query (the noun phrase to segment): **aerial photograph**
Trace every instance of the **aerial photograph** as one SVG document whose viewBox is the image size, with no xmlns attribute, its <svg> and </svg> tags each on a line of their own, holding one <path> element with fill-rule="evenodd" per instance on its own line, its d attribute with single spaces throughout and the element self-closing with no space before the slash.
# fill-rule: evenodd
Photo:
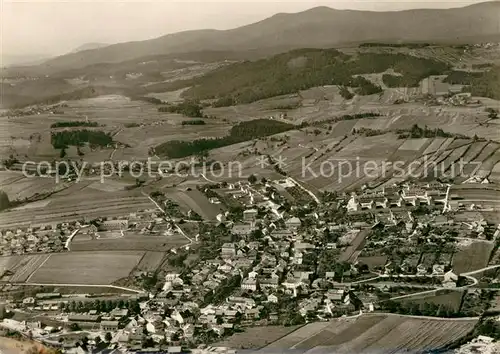
<svg viewBox="0 0 500 354">
<path fill-rule="evenodd" d="M 500 354 L 500 1 L 362 0 L 199 0 L 195 1 L 117 0 L 0 0 L 0 354 L 173 353 L 261 354 L 408 353 Z"/>
</svg>

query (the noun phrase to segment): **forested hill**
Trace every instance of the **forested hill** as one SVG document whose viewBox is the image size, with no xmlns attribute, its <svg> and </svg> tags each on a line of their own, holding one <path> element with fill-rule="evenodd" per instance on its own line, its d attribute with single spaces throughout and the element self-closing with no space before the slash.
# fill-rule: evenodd
<svg viewBox="0 0 500 354">
<path fill-rule="evenodd" d="M 246 103 L 273 96 L 292 93 L 312 87 L 324 85 L 335 85 L 346 86 L 355 88 L 355 93 L 362 95 L 372 94 L 381 92 L 381 88 L 360 76 L 355 76 L 361 74 L 380 73 L 392 68 L 399 76 L 384 75 L 384 82 L 387 86 L 410 87 L 418 86 L 420 80 L 430 75 L 446 73 L 451 69 L 446 63 L 432 59 L 420 58 L 403 54 L 393 54 L 361 53 L 351 56 L 333 49 L 301 49 L 253 62 L 248 61 L 231 65 L 209 73 L 203 77 L 174 84 L 178 87 L 193 86 L 183 94 L 186 98 L 195 99 L 217 99 L 216 106 L 224 106 L 241 103 Z"/>
</svg>

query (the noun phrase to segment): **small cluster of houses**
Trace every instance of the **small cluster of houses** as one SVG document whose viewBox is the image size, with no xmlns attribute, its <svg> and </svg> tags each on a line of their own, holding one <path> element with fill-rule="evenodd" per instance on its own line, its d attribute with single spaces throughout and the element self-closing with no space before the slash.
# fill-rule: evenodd
<svg viewBox="0 0 500 354">
<path fill-rule="evenodd" d="M 437 183 L 415 184 L 406 183 L 401 186 L 396 186 L 382 187 L 380 190 L 370 191 L 365 190 L 362 194 L 353 193 L 347 204 L 347 208 L 348 212 L 356 212 L 364 210 L 402 208 L 406 206 L 431 205 L 445 205 L 447 201 L 449 186 L 436 182 Z"/>
<path fill-rule="evenodd" d="M 66 241 L 73 230 L 75 226 L 66 223 L 58 225 L 56 224 L 50 226 L 40 227 L 19 228 L 14 230 L 0 230 L 0 252 L 2 256 L 16 255 L 28 253 L 40 253 L 59 252 L 64 250 Z"/>
</svg>

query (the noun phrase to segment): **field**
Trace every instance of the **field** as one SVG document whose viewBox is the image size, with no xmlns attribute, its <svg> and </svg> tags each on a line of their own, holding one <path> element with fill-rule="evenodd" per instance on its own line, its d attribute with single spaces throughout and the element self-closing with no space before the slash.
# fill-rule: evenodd
<svg viewBox="0 0 500 354">
<path fill-rule="evenodd" d="M 36 352 L 45 353 L 50 354 L 45 347 L 39 343 L 34 341 L 22 340 L 15 339 L 11 338 L 2 337 L 0 341 L 0 353 L 5 354 L 26 354 L 32 352 L 31 349 L 36 347 L 39 351 Z"/>
<path fill-rule="evenodd" d="M 418 304 L 431 303 L 437 305 L 443 305 L 455 311 L 459 311 L 464 293 L 463 291 L 452 291 L 440 290 L 439 292 L 423 295 L 412 296 L 400 301 L 405 303 Z"/>
<path fill-rule="evenodd" d="M 354 318 L 343 318 L 324 323 L 314 323 L 308 324 L 293 332 L 256 353 L 263 353 L 275 352 L 279 349 L 292 351 L 296 353 L 331 353 L 335 352 L 344 353 L 366 353 L 373 352 L 396 353 L 410 351 L 414 352 L 435 351 L 443 348 L 466 335 L 472 330 L 478 320 L 455 320 L 412 317 L 405 317 L 397 315 L 377 315 L 373 314 Z"/>
<path fill-rule="evenodd" d="M 135 269 L 137 271 L 153 272 L 154 271 L 160 266 L 165 255 L 165 253 L 163 252 L 148 251 L 147 253 L 146 251 L 138 264 Z"/>
<path fill-rule="evenodd" d="M 76 252 L 56 254 L 52 254 L 29 279 L 29 282 L 36 283 L 80 284 L 105 285 L 110 284 L 117 280 L 128 276 L 130 272 L 140 261 L 144 253 L 135 251 L 137 252 Z"/>
<path fill-rule="evenodd" d="M 465 245 L 461 246 L 459 251 L 454 255 L 453 262 L 453 271 L 457 274 L 466 273 L 472 271 L 478 270 L 487 266 L 489 258 L 494 246 L 492 242 L 484 241 L 474 241 L 469 244 L 466 243 Z"/>
<path fill-rule="evenodd" d="M 141 234 L 136 232 L 126 231 L 123 237 L 116 237 L 89 239 L 75 238 L 69 245 L 71 251 L 86 251 L 86 252 L 103 250 L 108 251 L 131 251 L 135 250 L 152 251 L 159 251 L 157 252 L 152 252 L 151 257 L 156 258 L 156 253 L 161 253 L 170 249 L 187 244 L 187 239 L 183 236 L 177 233 L 170 235 L 155 235 Z"/>
<path fill-rule="evenodd" d="M 53 195 L 41 203 L 28 204 L 18 208 L 14 208 L 0 213 L 0 227 L 5 228 L 10 228 L 29 225 L 40 225 L 64 222 L 84 219 L 89 220 L 101 217 L 113 217 L 127 215 L 131 213 L 154 208 L 153 203 L 146 197 L 141 194 L 139 190 L 106 192 L 93 187 L 93 181 L 85 181 L 77 183 L 62 191 Z"/>
<path fill-rule="evenodd" d="M 4 275 L 1 279 L 2 281 L 17 282 L 23 282 L 27 281 L 32 274 L 43 264 L 44 264 L 49 257 L 49 255 L 45 254 L 38 254 L 36 255 L 28 255 L 16 256 L 0 257 L 0 273 L 5 274 L 5 271 L 9 271 L 9 273 L 13 273 L 12 275 Z"/>
<path fill-rule="evenodd" d="M 186 212 L 192 210 L 206 220 L 215 220 L 216 216 L 223 211 L 222 206 L 215 204 L 210 203 L 206 196 L 199 191 L 194 187 L 189 190 L 169 189 L 165 190 L 167 196 L 174 201 L 180 205 L 182 209 Z"/>
<path fill-rule="evenodd" d="M 3 190 L 9 196 L 9 200 L 13 201 L 16 200 L 22 200 L 31 197 L 35 194 L 39 194 L 51 192 L 63 188 L 62 184 L 57 185 L 54 178 L 32 177 L 24 177 L 21 171 L 17 172 L 3 171 L 0 174 L 0 190 Z"/>
<path fill-rule="evenodd" d="M 226 347 L 236 349 L 243 349 L 263 347 L 287 335 L 298 328 L 300 326 L 291 326 L 287 327 L 281 326 L 266 326 L 262 327 L 256 327 L 246 328 L 244 332 L 235 334 L 228 338 L 215 344 L 215 346 Z"/>
</svg>

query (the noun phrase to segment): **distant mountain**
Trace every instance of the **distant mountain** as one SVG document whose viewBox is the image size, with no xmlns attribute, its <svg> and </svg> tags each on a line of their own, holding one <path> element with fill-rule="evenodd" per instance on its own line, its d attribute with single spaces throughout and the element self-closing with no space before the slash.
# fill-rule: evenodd
<svg viewBox="0 0 500 354">
<path fill-rule="evenodd" d="M 70 53 L 77 53 L 83 51 L 97 49 L 109 46 L 109 45 L 110 44 L 93 42 L 94 43 L 86 43 L 82 45 L 77 48 L 73 49 Z"/>
<path fill-rule="evenodd" d="M 371 41 L 421 41 L 441 43 L 474 42 L 500 40 L 500 1 L 482 3 L 461 8 L 445 9 L 428 9 L 387 12 L 376 12 L 332 9 L 327 7 L 318 7 L 303 12 L 290 14 L 281 13 L 259 22 L 230 30 L 198 30 L 175 33 L 149 40 L 115 44 L 100 48 L 81 51 L 57 57 L 47 61 L 41 69 L 48 71 L 78 68 L 93 64 L 107 62 L 118 62 L 145 56 L 184 53 L 195 51 L 254 51 L 264 51 L 266 55 L 304 47 L 322 48 Z"/>
<path fill-rule="evenodd" d="M 39 65 L 47 61 L 52 56 L 47 54 L 19 55 L 13 55 L 6 53 L 1 53 L 0 67 L 5 67 L 25 65 Z"/>
</svg>

